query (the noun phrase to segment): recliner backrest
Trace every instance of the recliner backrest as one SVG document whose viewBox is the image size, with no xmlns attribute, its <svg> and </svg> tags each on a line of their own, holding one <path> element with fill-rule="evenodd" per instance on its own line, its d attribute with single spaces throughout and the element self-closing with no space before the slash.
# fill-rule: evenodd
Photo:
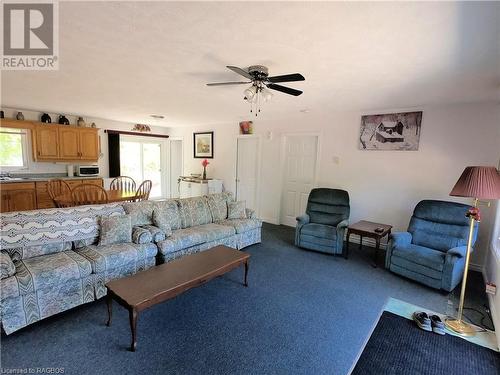
<svg viewBox="0 0 500 375">
<path fill-rule="evenodd" d="M 409 225 L 408 230 L 412 235 L 412 243 L 416 245 L 427 247 L 437 250 L 445 251 L 458 246 L 465 246 L 467 242 L 469 227 L 469 219 L 465 216 L 470 206 L 464 204 L 453 202 L 434 200 L 423 200 L 416 205 L 414 212 Z M 472 243 L 473 245 L 477 237 L 477 221 Z"/>
<path fill-rule="evenodd" d="M 325 224 L 335 226 L 340 222 L 348 219 L 350 214 L 349 195 L 347 191 L 339 189 L 321 188 L 311 189 L 308 200 L 306 212 L 309 215 L 311 223 Z"/>
</svg>

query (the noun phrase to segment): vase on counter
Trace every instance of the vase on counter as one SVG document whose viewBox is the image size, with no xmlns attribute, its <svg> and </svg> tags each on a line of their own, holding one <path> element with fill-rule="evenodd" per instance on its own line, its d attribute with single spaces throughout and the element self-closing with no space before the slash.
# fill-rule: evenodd
<svg viewBox="0 0 500 375">
<path fill-rule="evenodd" d="M 25 119 L 23 113 L 19 111 L 16 116 L 16 119 L 22 121 Z"/>
<path fill-rule="evenodd" d="M 81 127 L 85 127 L 86 125 L 85 121 L 84 121 L 83 117 L 79 116 L 81 117 L 78 117 L 77 124 L 77 126 Z"/>
<path fill-rule="evenodd" d="M 207 167 L 209 163 L 207 159 L 204 159 L 201 164 L 202 164 L 203 168 L 203 172 L 202 179 L 205 180 L 207 179 L 206 171 L 206 167 Z"/>
<path fill-rule="evenodd" d="M 64 115 L 60 115 L 59 118 L 58 123 L 62 125 L 69 125 L 69 121 Z"/>
<path fill-rule="evenodd" d="M 43 113 L 41 117 L 41 122 L 44 123 L 51 123 L 51 118 L 49 114 L 45 113 Z"/>
</svg>

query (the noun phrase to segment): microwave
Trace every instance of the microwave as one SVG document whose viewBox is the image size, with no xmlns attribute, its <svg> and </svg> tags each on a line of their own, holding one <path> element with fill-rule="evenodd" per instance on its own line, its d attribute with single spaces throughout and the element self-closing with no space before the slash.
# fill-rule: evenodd
<svg viewBox="0 0 500 375">
<path fill-rule="evenodd" d="M 99 176 L 100 172 L 99 167 L 98 165 L 78 165 L 77 168 L 76 172 L 77 176 L 88 177 L 95 176 Z"/>
</svg>

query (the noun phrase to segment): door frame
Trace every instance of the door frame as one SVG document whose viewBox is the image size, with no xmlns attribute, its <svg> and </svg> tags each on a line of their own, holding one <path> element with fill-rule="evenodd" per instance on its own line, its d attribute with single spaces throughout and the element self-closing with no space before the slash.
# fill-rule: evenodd
<svg viewBox="0 0 500 375">
<path fill-rule="evenodd" d="M 244 139 L 253 138 L 257 140 L 257 155 L 256 178 L 256 191 L 255 206 L 256 204 L 255 212 L 257 217 L 260 217 L 261 190 L 260 186 L 261 178 L 261 171 L 262 167 L 261 163 L 262 159 L 261 157 L 262 151 L 262 138 L 260 134 L 252 134 L 250 135 L 238 135 L 236 142 L 236 152 L 235 175 L 235 199 L 238 199 L 238 145 L 239 139 Z"/>
<path fill-rule="evenodd" d="M 172 136 L 174 137 L 169 137 L 168 142 L 168 167 L 169 165 L 168 171 L 168 175 L 167 179 L 169 183 L 168 186 L 168 198 L 172 198 L 172 192 L 170 188 L 171 188 L 172 182 L 172 161 L 171 154 L 172 150 L 171 145 L 171 141 L 181 141 L 181 175 L 185 175 L 185 166 L 184 159 L 185 161 L 184 152 L 185 148 L 183 147 L 185 146 L 184 137 L 180 136 Z"/>
<path fill-rule="evenodd" d="M 316 163 L 313 180 L 313 188 L 317 187 L 318 179 L 320 168 L 321 142 L 322 132 L 286 132 L 281 134 L 280 141 L 280 181 L 279 206 L 277 222 L 280 225 L 286 225 L 282 223 L 283 199 L 283 188 L 285 183 L 286 165 L 286 141 L 287 137 L 292 136 L 313 136 L 317 137 Z"/>
</svg>

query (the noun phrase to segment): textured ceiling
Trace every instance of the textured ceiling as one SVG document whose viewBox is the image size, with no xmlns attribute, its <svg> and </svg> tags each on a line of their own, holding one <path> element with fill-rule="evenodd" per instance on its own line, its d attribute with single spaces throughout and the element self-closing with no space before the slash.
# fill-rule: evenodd
<svg viewBox="0 0 500 375">
<path fill-rule="evenodd" d="M 289 85 L 305 91 L 301 97 L 293 97 L 276 92 L 272 102 L 265 107 L 262 115 L 272 119 L 297 116 L 303 108 L 311 111 L 362 110 L 411 107 L 497 100 L 500 86 L 499 3 L 258 3 L 90 2 L 60 2 L 60 70 L 51 72 L 2 71 L 2 106 L 78 114 L 126 121 L 168 126 L 231 122 L 248 117 L 249 106 L 243 101 L 243 86 L 223 87 L 205 87 L 206 82 L 238 80 L 238 75 L 226 69 L 225 65 L 247 66 L 257 64 L 267 65 L 272 75 L 301 72 L 307 80 Z M 164 121 L 150 119 L 150 114 L 166 115 Z"/>
</svg>

